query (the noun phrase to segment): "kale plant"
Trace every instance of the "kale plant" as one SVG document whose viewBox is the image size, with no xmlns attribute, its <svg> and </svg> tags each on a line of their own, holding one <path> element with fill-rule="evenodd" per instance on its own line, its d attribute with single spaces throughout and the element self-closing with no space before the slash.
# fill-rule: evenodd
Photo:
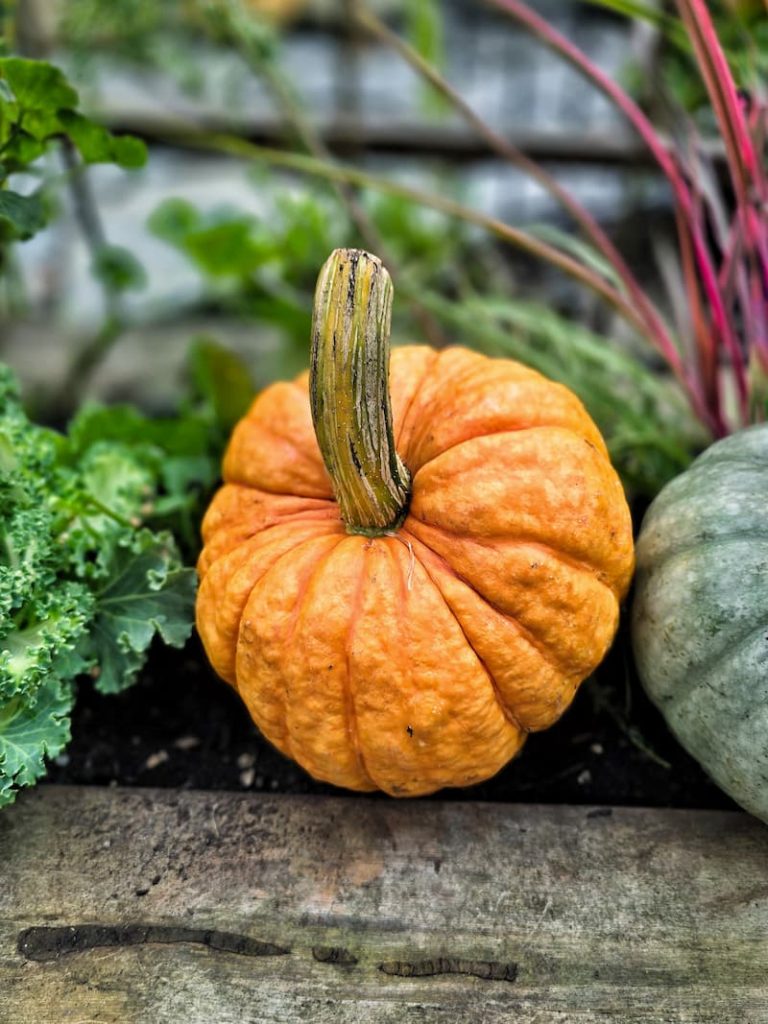
<svg viewBox="0 0 768 1024">
<path fill-rule="evenodd" d="M 166 524 L 178 529 L 185 517 L 193 519 L 200 492 L 215 479 L 215 461 L 206 454 L 205 418 L 192 414 L 166 422 L 148 419 L 129 407 L 82 409 L 65 435 L 31 423 L 23 410 L 12 374 L 0 363 L 0 806 L 12 802 L 19 788 L 32 784 L 45 773 L 45 758 L 59 754 L 70 738 L 70 719 L 78 679 L 89 676 L 102 693 L 117 693 L 135 681 L 155 635 L 172 646 L 182 647 L 192 629 L 195 582 L 194 570 L 184 566 L 177 542 Z"/>
</svg>

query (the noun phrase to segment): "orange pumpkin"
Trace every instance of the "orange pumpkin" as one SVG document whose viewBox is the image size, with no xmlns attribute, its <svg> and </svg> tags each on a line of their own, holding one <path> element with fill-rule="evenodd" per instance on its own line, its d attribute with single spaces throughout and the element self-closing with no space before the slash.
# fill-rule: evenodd
<svg viewBox="0 0 768 1024">
<path fill-rule="evenodd" d="M 419 345 L 388 351 L 391 284 L 378 259 L 354 249 L 332 253 L 317 282 L 311 374 L 266 388 L 234 431 L 223 462 L 224 482 L 205 516 L 196 623 L 215 671 L 236 688 L 265 737 L 319 779 L 357 790 L 381 789 L 395 796 L 416 796 L 447 786 L 466 786 L 491 776 L 518 752 L 529 732 L 546 728 L 568 707 L 580 682 L 599 664 L 612 640 L 634 564 L 630 513 L 601 435 L 571 391 L 512 361 L 492 359 L 460 347 L 438 351 Z"/>
</svg>

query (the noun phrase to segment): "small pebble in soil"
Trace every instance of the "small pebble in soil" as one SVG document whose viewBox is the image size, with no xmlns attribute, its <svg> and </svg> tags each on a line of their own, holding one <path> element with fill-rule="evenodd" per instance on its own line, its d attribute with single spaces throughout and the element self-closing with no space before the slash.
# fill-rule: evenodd
<svg viewBox="0 0 768 1024">
<path fill-rule="evenodd" d="M 602 744 L 598 742 L 590 744 L 590 749 L 591 753 L 598 756 L 604 754 L 604 748 Z"/>
<path fill-rule="evenodd" d="M 201 742 L 198 736 L 191 735 L 184 735 L 177 738 L 173 744 L 175 748 L 181 751 L 189 751 L 194 749 L 199 746 Z"/>
<path fill-rule="evenodd" d="M 169 760 L 169 755 L 167 751 L 163 749 L 152 754 L 147 758 L 144 764 L 144 770 L 151 770 L 155 769 Z"/>
<path fill-rule="evenodd" d="M 251 753 L 241 753 L 237 759 L 237 766 L 241 769 L 247 769 L 252 768 L 255 763 L 255 756 Z"/>
<path fill-rule="evenodd" d="M 241 785 L 245 788 L 250 788 L 253 784 L 255 777 L 255 769 L 250 767 L 241 772 L 239 777 Z"/>
<path fill-rule="evenodd" d="M 67 754 L 59 754 L 55 759 L 55 764 L 60 767 L 67 767 L 70 762 L 70 756 Z"/>
<path fill-rule="evenodd" d="M 586 785 L 590 783 L 592 779 L 591 773 L 589 769 L 585 769 L 581 771 L 577 777 L 577 783 L 582 786 Z"/>
</svg>

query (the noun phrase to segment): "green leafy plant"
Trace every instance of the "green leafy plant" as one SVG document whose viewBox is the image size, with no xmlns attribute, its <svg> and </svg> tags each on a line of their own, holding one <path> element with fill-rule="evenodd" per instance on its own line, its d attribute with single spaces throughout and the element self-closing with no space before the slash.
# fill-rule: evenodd
<svg viewBox="0 0 768 1024">
<path fill-rule="evenodd" d="M 12 374 L 0 363 L 0 806 L 13 800 L 19 788 L 33 783 L 45 773 L 45 758 L 57 755 L 68 742 L 77 681 L 89 677 L 101 693 L 118 693 L 135 681 L 155 637 L 172 646 L 182 647 L 192 630 L 195 572 L 183 563 L 196 555 L 199 515 L 216 477 L 225 431 L 250 398 L 239 362 L 210 341 L 196 345 L 191 363 L 201 397 L 194 407 L 172 419 L 151 419 L 129 406 L 87 407 L 78 412 L 66 435 L 32 424 L 23 410 Z"/>
<path fill-rule="evenodd" d="M 682 107 L 692 112 L 709 110 L 709 98 L 706 87 L 699 73 L 691 37 L 681 19 L 663 10 L 661 5 L 643 0 L 585 0 L 590 4 L 611 10 L 631 18 L 644 20 L 655 27 L 659 34 L 655 63 L 654 88 L 662 80 L 666 89 Z M 762 0 L 710 0 L 708 6 L 721 46 L 735 79 L 748 91 L 759 90 L 768 73 L 768 9 Z M 634 92 L 642 98 L 653 102 L 654 96 L 642 68 L 631 69 L 630 80 Z"/>
<path fill-rule="evenodd" d="M 44 773 L 44 758 L 57 755 L 68 742 L 76 679 L 89 675 L 102 693 L 116 693 L 133 683 L 155 635 L 175 646 L 181 646 L 190 634 L 195 590 L 195 570 L 184 567 L 172 533 L 156 524 L 190 500 L 186 486 L 198 439 L 184 431 L 157 443 L 163 427 L 127 410 L 84 410 L 65 436 L 29 422 L 9 371 L 0 365 L 0 806 L 12 801 L 19 786 L 30 785 Z"/>
<path fill-rule="evenodd" d="M 470 338 L 473 346 L 489 354 L 514 359 L 531 366 L 549 378 L 565 384 L 581 398 L 605 437 L 613 461 L 629 495 L 655 495 L 663 484 L 680 473 L 690 464 L 691 453 L 706 444 L 706 433 L 693 418 L 678 387 L 633 356 L 612 345 L 608 339 L 574 323 L 541 303 L 510 299 L 502 295 L 463 293 L 460 302 L 452 302 L 432 292 L 423 296 L 424 304 L 444 323 L 454 328 L 458 337 Z"/>
<path fill-rule="evenodd" d="M 52 142 L 66 140 L 78 151 L 84 163 L 110 162 L 126 168 L 141 167 L 146 159 L 146 149 L 141 141 L 131 136 L 117 137 L 79 112 L 79 96 L 61 71 L 49 63 L 11 56 L 0 58 L 0 248 L 10 240 L 30 238 L 46 224 L 49 212 L 42 186 L 25 195 L 9 187 L 8 180 L 14 174 L 37 174 L 36 163 Z"/>
<path fill-rule="evenodd" d="M 250 400 L 253 386 L 240 361 L 211 340 L 199 339 L 192 347 L 189 364 L 190 388 L 180 411 L 172 417 L 153 419 L 129 405 L 81 407 L 64 434 L 29 421 L 10 369 L 0 363 L 0 807 L 13 801 L 19 789 L 32 784 L 46 772 L 45 759 L 56 756 L 69 740 L 71 714 L 79 683 L 89 679 L 102 694 L 118 693 L 135 682 L 155 638 L 180 648 L 192 630 L 196 576 L 189 564 L 197 556 L 200 513 L 215 481 L 226 434 Z M 92 256 L 93 270 L 107 297 L 105 324 L 72 365 L 73 385 L 93 369 L 121 333 L 120 294 L 143 283 L 143 269 L 131 253 L 108 243 L 87 187 L 86 164 L 106 161 L 128 168 L 141 166 L 146 156 L 144 144 L 129 136 L 117 137 L 79 112 L 77 94 L 60 70 L 45 62 L 9 57 L 0 59 L 0 270 L 6 271 L 12 245 L 31 237 L 45 226 L 56 205 L 49 195 L 50 168 L 41 159 L 51 149 L 60 148 L 65 161 L 56 182 L 67 181 Z"/>
<path fill-rule="evenodd" d="M 121 300 L 125 291 L 144 286 L 144 269 L 130 252 L 109 242 L 92 198 L 86 172 L 89 164 L 112 163 L 130 171 L 144 166 L 147 154 L 144 142 L 130 135 L 117 136 L 79 111 L 80 97 L 61 70 L 48 62 L 11 56 L 0 58 L 0 276 L 13 281 L 12 244 L 27 240 L 43 229 L 57 210 L 58 191 L 51 183 L 65 181 L 71 193 L 75 214 L 91 256 L 92 270 L 103 291 L 105 313 L 103 323 L 74 359 L 63 390 L 77 397 L 92 371 L 119 338 L 125 326 Z M 58 149 L 65 174 L 56 176 L 43 156 Z"/>
</svg>

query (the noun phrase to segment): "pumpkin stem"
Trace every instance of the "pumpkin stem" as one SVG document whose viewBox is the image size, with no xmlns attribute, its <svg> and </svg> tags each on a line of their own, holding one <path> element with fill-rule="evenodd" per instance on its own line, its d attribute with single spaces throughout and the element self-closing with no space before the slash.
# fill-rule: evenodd
<svg viewBox="0 0 768 1024">
<path fill-rule="evenodd" d="M 318 278 L 313 311 L 310 392 L 311 411 L 318 444 L 348 532 L 379 536 L 399 526 L 405 518 L 410 494 L 410 475 L 395 449 L 389 388 L 389 337 L 393 288 L 390 276 L 377 257 L 357 249 L 337 249 L 328 258 Z"/>
</svg>

